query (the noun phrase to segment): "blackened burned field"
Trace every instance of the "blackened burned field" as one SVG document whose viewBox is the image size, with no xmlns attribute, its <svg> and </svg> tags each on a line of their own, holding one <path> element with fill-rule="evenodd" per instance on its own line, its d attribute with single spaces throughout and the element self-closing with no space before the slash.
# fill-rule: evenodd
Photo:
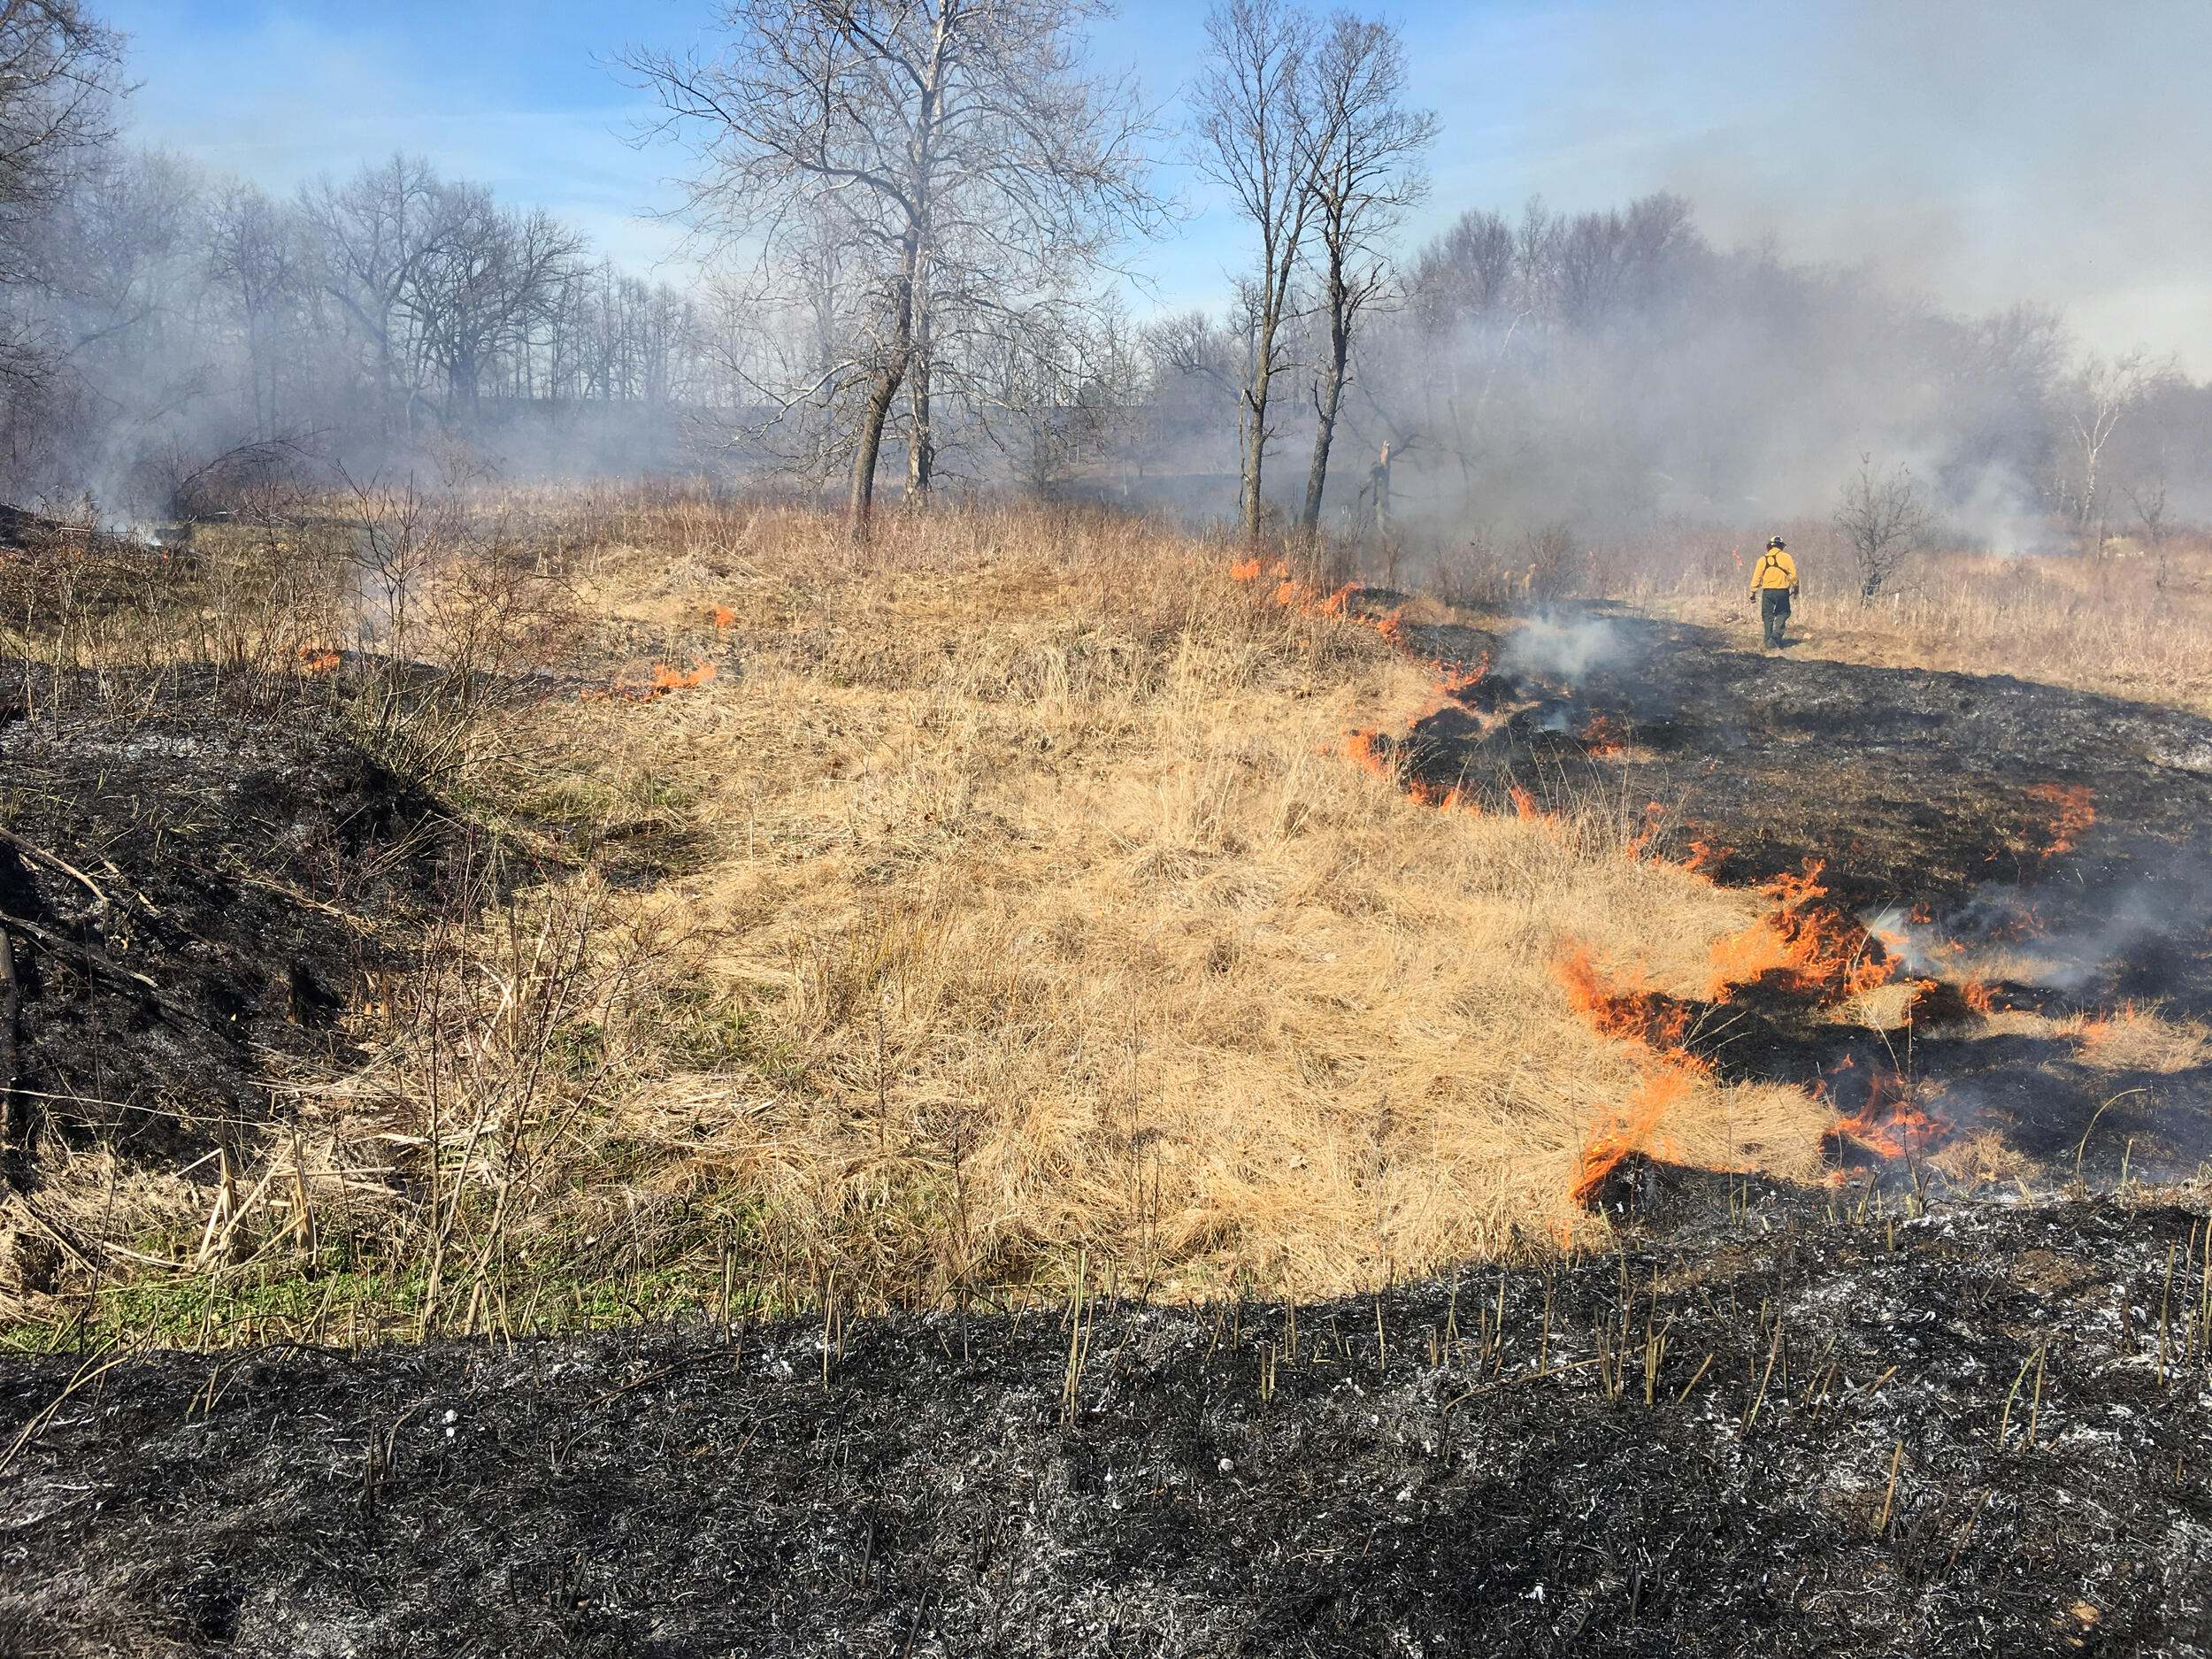
<svg viewBox="0 0 2212 1659">
<path fill-rule="evenodd" d="M 1702 1244 L 1463 1279 L 1300 1311 L 1258 1306 L 865 1321 L 832 1333 L 820 1323 L 344 1354 L 173 1355 L 107 1369 L 22 1361 L 0 1403 L 0 1448 L 24 1440 L 0 1479 L 0 1647 L 27 1654 L 1144 1655 L 2200 1653 L 2212 1649 L 2212 1424 L 2202 1224 L 2183 1211 L 2085 1207 L 1946 1209 L 1916 1220 L 1763 1219 Z"/>
<path fill-rule="evenodd" d="M 1817 1088 L 1854 1118 L 1907 1102 L 1951 1132 L 1989 1129 L 2036 1165 L 2068 1169 L 2095 1124 L 2082 1168 L 2110 1179 L 2123 1160 L 2174 1179 L 2192 1173 L 2212 1144 L 2212 1070 L 2198 1063 L 2132 1071 L 2081 1064 L 2083 1041 L 2048 1022 L 2105 1018 L 2133 1002 L 2185 1019 L 2212 1017 L 2212 722 L 2184 712 L 2023 680 L 1762 656 L 1698 628 L 1594 610 L 1498 631 L 1408 627 L 1409 649 L 1459 668 L 1451 696 L 1402 741 L 1408 770 L 1426 791 L 1532 810 L 1599 802 L 1643 832 L 1652 855 L 1686 857 L 1722 884 L 1816 894 L 1866 940 L 1879 975 L 1924 985 L 1910 1027 L 1877 1031 L 1835 1018 L 1832 1003 L 1770 980 L 1732 987 L 1724 1001 L 1678 1010 L 1693 1048 L 1721 1075 Z M 2041 1029 L 1996 1029 L 1983 1017 L 2008 1012 L 2049 1017 Z"/>
<path fill-rule="evenodd" d="M 276 1114 L 273 1087 L 302 1063 L 326 1061 L 343 1047 L 337 1018 L 368 975 L 396 956 L 377 925 L 440 902 L 464 864 L 465 834 L 361 744 L 344 718 L 336 681 L 220 674 L 203 670 L 25 677 L 19 669 L 0 675 L 0 921 L 13 975 L 0 1044 L 0 1100 L 8 1102 L 9 1186 L 35 1199 L 41 1171 L 74 1145 L 105 1144 L 126 1164 L 173 1170 L 222 1145 L 229 1130 Z"/>
<path fill-rule="evenodd" d="M 1733 649 L 1705 628 L 1594 611 L 1498 634 L 1462 627 L 1407 628 L 1420 652 L 1462 663 L 1489 662 L 1489 672 L 1415 733 L 1410 758 L 1424 778 L 1503 794 L 1514 783 L 1547 800 L 1598 782 L 1613 796 L 1624 765 L 1640 798 L 1661 802 L 1681 840 L 1709 843 L 1708 872 L 1734 886 L 1824 862 L 1831 890 L 1850 904 L 1957 906 L 1993 887 L 2033 887 L 2055 902 L 2069 889 L 2106 898 L 2140 885 L 2154 907 L 2201 924 L 2212 916 L 2203 827 L 2212 821 L 2212 722 L 2184 712 L 2017 679 L 1867 666 Z M 2212 993 L 2212 978 L 2184 968 L 2175 977 Z"/>
</svg>

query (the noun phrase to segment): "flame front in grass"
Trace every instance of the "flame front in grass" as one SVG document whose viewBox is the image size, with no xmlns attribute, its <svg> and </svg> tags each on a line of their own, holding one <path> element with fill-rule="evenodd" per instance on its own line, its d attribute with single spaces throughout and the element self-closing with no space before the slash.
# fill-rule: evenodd
<svg viewBox="0 0 2212 1659">
<path fill-rule="evenodd" d="M 1712 948 L 1709 994 L 1717 1000 L 1727 1000 L 1738 988 L 1759 980 L 1777 979 L 1795 992 L 1839 1001 L 1888 983 L 1898 972 L 1899 961 L 1858 923 L 1825 900 L 1827 890 L 1820 882 L 1824 863 L 1811 859 L 1799 875 L 1782 874 L 1760 889 L 1777 902 L 1775 910 L 1748 927 L 1717 941 Z"/>
<path fill-rule="evenodd" d="M 2097 816 L 2091 791 L 2085 786 L 2047 783 L 2031 786 L 2024 791 L 2030 797 L 2050 806 L 2054 812 L 2041 855 L 2045 860 L 2074 850 L 2083 835 L 2096 823 Z"/>
<path fill-rule="evenodd" d="M 1395 747 L 1379 732 L 1363 729 L 1348 733 L 1344 744 L 1345 752 L 1355 763 L 1374 776 L 1386 780 L 1394 780 L 1397 773 L 1397 756 Z"/>
<path fill-rule="evenodd" d="M 1690 1079 L 1679 1071 L 1660 1070 L 1647 1075 L 1612 1118 L 1592 1134 L 1578 1157 L 1569 1195 L 1572 1202 L 1584 1210 L 1594 1207 L 1608 1178 L 1623 1159 L 1635 1153 L 1650 1153 L 1659 1147 L 1659 1130 L 1667 1112 L 1689 1092 Z"/>
<path fill-rule="evenodd" d="M 713 681 L 718 674 L 716 665 L 707 658 L 697 658 L 688 669 L 680 669 L 665 662 L 657 662 L 641 673 L 629 671 L 618 674 L 611 687 L 604 690 L 587 690 L 583 695 L 587 700 L 608 698 L 638 702 L 653 702 L 676 690 L 695 688 Z"/>
<path fill-rule="evenodd" d="M 1691 856 L 1684 862 L 1683 868 L 1694 874 L 1709 875 L 1710 871 L 1733 853 L 1732 848 L 1701 838 L 1693 838 L 1690 844 Z"/>
<path fill-rule="evenodd" d="M 720 633 L 728 633 L 734 626 L 736 618 L 734 611 L 729 605 L 718 603 L 711 609 L 710 618 L 716 630 Z"/>
<path fill-rule="evenodd" d="M 1640 1044 L 1678 1068 L 1703 1071 L 1706 1064 L 1686 1047 L 1694 1013 L 1692 1007 L 1648 987 L 1639 973 L 1624 983 L 1612 983 L 1601 974 L 1587 949 L 1574 945 L 1555 960 L 1553 971 L 1571 1004 L 1600 1034 Z"/>
<path fill-rule="evenodd" d="M 1587 754 L 1595 758 L 1613 758 L 1625 753 L 1628 744 L 1626 735 L 1609 716 L 1601 713 L 1594 716 L 1579 734 L 1579 740 Z"/>
<path fill-rule="evenodd" d="M 1946 1136 L 1948 1125 L 1922 1111 L 1912 1098 L 1909 1086 L 1895 1071 L 1881 1071 L 1870 1076 L 1867 1101 L 1855 1110 L 1839 1118 L 1832 1133 L 1837 1137 L 1886 1160 L 1916 1156 Z"/>
<path fill-rule="evenodd" d="M 301 646 L 296 653 L 299 672 L 309 675 L 325 675 L 335 673 L 343 661 L 341 653 L 333 649 Z"/>
<path fill-rule="evenodd" d="M 1661 802 L 1654 801 L 1647 803 L 1644 810 L 1642 825 L 1628 843 L 1625 855 L 1632 860 L 1639 859 L 1646 848 L 1662 829 L 1666 815 L 1666 809 Z"/>
</svg>

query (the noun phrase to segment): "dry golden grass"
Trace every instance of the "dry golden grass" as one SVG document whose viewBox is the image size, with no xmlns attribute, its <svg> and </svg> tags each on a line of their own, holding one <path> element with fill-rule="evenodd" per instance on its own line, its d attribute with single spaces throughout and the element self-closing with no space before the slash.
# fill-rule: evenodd
<svg viewBox="0 0 2212 1659">
<path fill-rule="evenodd" d="M 2134 1073 L 2169 1074 L 2200 1068 L 2212 1053 L 2212 1033 L 2201 1022 L 2171 1016 L 2130 1002 L 2111 1013 L 2095 1017 L 2076 1016 L 2055 1024 L 2058 1033 L 2076 1039 L 2082 1063 L 2100 1069 Z"/>
<path fill-rule="evenodd" d="M 705 936 L 699 992 L 744 1024 L 746 1058 L 713 1070 L 651 1076 L 608 1108 L 606 1132 L 656 1148 L 636 1179 L 657 1194 L 749 1194 L 759 1215 L 852 1284 L 997 1284 L 1026 1280 L 1083 1252 L 1168 1294 L 1216 1290 L 1238 1275 L 1302 1292 L 1338 1290 L 1556 1235 L 1576 1219 L 1565 1197 L 1585 1140 L 1637 1085 L 1633 1054 L 1594 1036 L 1561 995 L 1550 964 L 1570 939 L 1688 990 L 1705 980 L 1709 940 L 1746 922 L 1752 902 L 1669 866 L 1632 861 L 1609 825 L 1438 814 L 1346 762 L 1344 733 L 1421 705 L 1429 676 L 1358 627 L 1287 616 L 1233 587 L 1217 552 L 1133 522 L 989 514 L 898 526 L 864 564 L 813 518 L 741 513 L 645 527 L 591 557 L 580 597 L 626 625 L 681 633 L 726 607 L 741 665 L 709 686 L 643 707 L 611 703 L 560 716 L 570 764 L 618 794 L 634 768 L 674 786 L 702 848 L 695 866 L 645 900 L 664 926 Z M 1804 1177 L 1817 1171 L 1823 1114 L 1795 1090 L 1701 1086 L 1661 1130 L 1681 1156 Z"/>
<path fill-rule="evenodd" d="M 2115 696 L 2212 713 L 2212 544 L 2177 539 L 2158 553 L 2120 543 L 2105 557 L 2059 554 L 2011 558 L 1980 553 L 1938 551 L 1914 561 L 1889 592 L 1862 604 L 1844 551 L 1833 546 L 1801 554 L 1808 591 L 1792 620 L 1793 655 L 1805 658 L 1982 674 L 2005 673 Z M 1663 581 L 1629 582 L 1633 596 L 1656 612 L 1716 627 L 1755 649 L 1758 632 L 1724 549 Z"/>
<path fill-rule="evenodd" d="M 603 649 L 602 665 L 712 663 L 714 679 L 650 701 L 561 697 L 503 720 L 468 783 L 557 872 L 426 948 L 421 974 L 365 995 L 354 1023 L 371 1058 L 352 1076 L 298 1082 L 301 1139 L 273 1133 L 227 1200 L 195 1178 L 136 1177 L 120 1212 L 110 1167 L 51 1187 L 52 1212 L 111 1240 L 125 1211 L 142 1268 L 173 1263 L 171 1283 L 291 1273 L 311 1248 L 292 1194 L 303 1190 L 319 1241 L 344 1235 L 366 1318 L 471 1328 L 643 1313 L 743 1286 L 771 1301 L 933 1302 L 1064 1285 L 1082 1263 L 1156 1295 L 1202 1296 L 1240 1282 L 1305 1294 L 1360 1288 L 1469 1257 L 1603 1240 L 1568 1197 L 1583 1148 L 1639 1091 L 1649 1055 L 1592 1032 L 1553 974 L 1570 942 L 1685 995 L 1704 989 L 1712 941 L 1752 920 L 1763 902 L 1624 850 L 1631 830 L 1602 809 L 1535 822 L 1427 809 L 1344 756 L 1347 732 L 1395 723 L 1428 702 L 1431 676 L 1363 626 L 1282 611 L 1228 580 L 1223 550 L 1132 519 L 1007 511 L 893 519 L 864 555 L 818 516 L 675 495 L 522 503 L 559 541 L 565 607 Z M 1801 1090 L 1695 1079 L 1655 1129 L 1655 1148 L 1696 1163 L 1816 1179 L 1828 1115 Z M 211 1260 L 200 1245 L 211 1206 L 238 1237 Z"/>
</svg>

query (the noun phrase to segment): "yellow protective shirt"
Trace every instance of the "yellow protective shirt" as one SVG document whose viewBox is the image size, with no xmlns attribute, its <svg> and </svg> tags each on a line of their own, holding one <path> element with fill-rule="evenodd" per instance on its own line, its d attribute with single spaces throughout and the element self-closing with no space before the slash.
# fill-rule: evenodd
<svg viewBox="0 0 2212 1659">
<path fill-rule="evenodd" d="M 1798 572 L 1790 555 L 1785 550 L 1766 549 L 1752 572 L 1751 585 L 1754 593 L 1767 589 L 1785 589 L 1793 593 L 1799 586 Z"/>
</svg>

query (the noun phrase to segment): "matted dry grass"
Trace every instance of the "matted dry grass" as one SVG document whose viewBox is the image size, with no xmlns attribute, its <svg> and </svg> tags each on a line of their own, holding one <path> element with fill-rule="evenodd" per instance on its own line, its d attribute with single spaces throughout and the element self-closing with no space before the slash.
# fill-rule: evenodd
<svg viewBox="0 0 2212 1659">
<path fill-rule="evenodd" d="M 1235 588 L 1217 551 L 1132 520 L 988 514 L 899 524 L 861 561 L 816 518 L 692 509 L 638 524 L 588 559 L 580 601 L 635 628 L 684 631 L 724 609 L 738 663 L 699 691 L 562 713 L 565 762 L 619 795 L 640 768 L 682 796 L 697 859 L 644 901 L 665 928 L 695 933 L 702 1005 L 742 1025 L 742 1054 L 713 1069 L 649 1076 L 606 1107 L 603 1134 L 649 1150 L 627 1178 L 653 1194 L 749 1199 L 756 1219 L 856 1285 L 1023 1283 L 1085 1252 L 1156 1292 L 1210 1292 L 1238 1276 L 1302 1292 L 1340 1290 L 1587 1227 L 1566 1200 L 1583 1144 L 1639 1082 L 1633 1053 L 1594 1036 L 1559 992 L 1551 964 L 1570 939 L 1688 990 L 1708 978 L 1709 941 L 1746 923 L 1754 902 L 1668 865 L 1635 861 L 1602 816 L 1533 822 L 1432 811 L 1345 760 L 1344 734 L 1422 704 L 1429 675 L 1357 626 L 1287 615 Z M 1686 1158 L 1801 1177 L 1816 1173 L 1824 1114 L 1796 1090 L 1700 1085 L 1661 1131 Z"/>
<path fill-rule="evenodd" d="M 664 492 L 506 502 L 508 525 L 536 525 L 571 641 L 589 641 L 596 685 L 649 685 L 656 663 L 704 682 L 650 699 L 567 693 L 488 715 L 464 793 L 541 860 L 542 876 L 426 943 L 413 979 L 365 988 L 351 1021 L 369 1061 L 347 1077 L 292 1079 L 285 1117 L 240 1168 L 173 1177 L 89 1155 L 48 1183 L 47 1212 L 118 1250 L 106 1324 L 194 1333 L 545 1327 L 736 1302 L 929 1304 L 1064 1287 L 1079 1271 L 1158 1295 L 1356 1290 L 1465 1259 L 1604 1240 L 1569 1197 L 1584 1148 L 1647 1084 L 1649 1052 L 1594 1033 L 1555 976 L 1570 943 L 1685 995 L 1706 987 L 1712 941 L 1746 926 L 1764 902 L 1630 852 L 1618 803 L 1532 822 L 1425 808 L 1345 756 L 1348 732 L 1395 725 L 1431 701 L 1430 672 L 1355 622 L 1286 611 L 1228 579 L 1226 550 L 1132 518 L 1007 511 L 892 518 L 864 553 L 819 516 Z M 1828 1114 L 1803 1091 L 1692 1077 L 1655 1129 L 1653 1149 L 1712 1166 L 1817 1179 Z"/>
</svg>

